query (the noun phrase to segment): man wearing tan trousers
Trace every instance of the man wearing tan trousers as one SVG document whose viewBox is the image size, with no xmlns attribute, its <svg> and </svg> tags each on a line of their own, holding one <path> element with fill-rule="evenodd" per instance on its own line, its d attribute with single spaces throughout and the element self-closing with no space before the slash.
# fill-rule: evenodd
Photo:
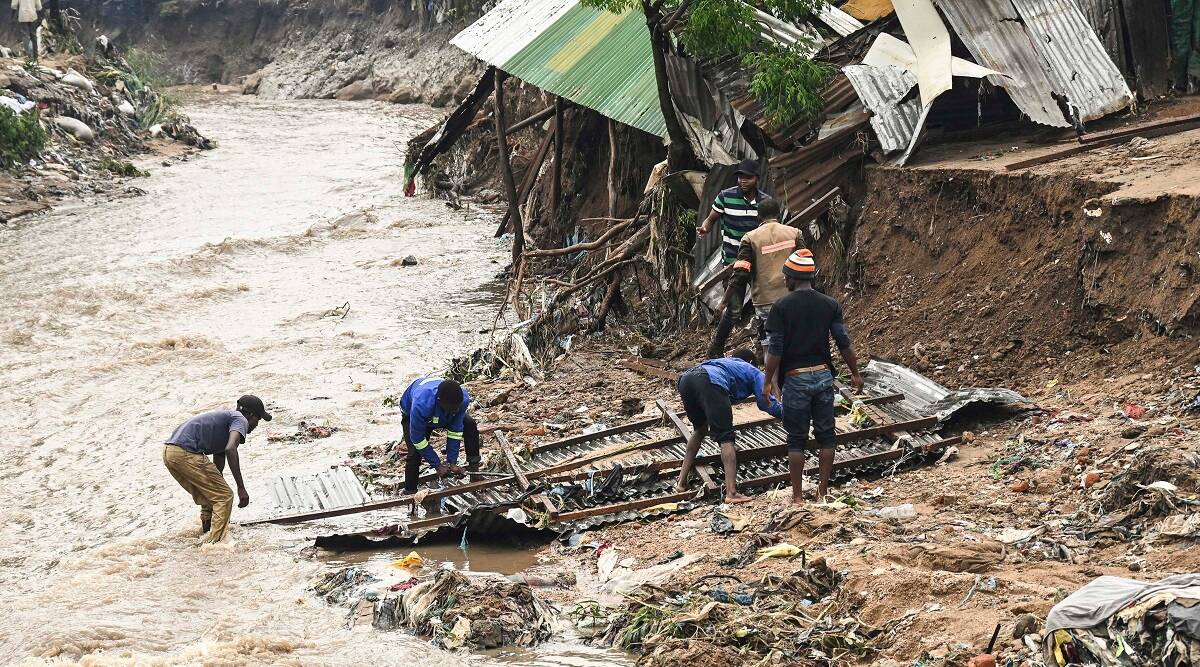
<svg viewBox="0 0 1200 667">
<path fill-rule="evenodd" d="M 163 454 L 164 463 L 171 475 L 192 497 L 195 503 L 201 507 L 202 531 L 208 533 L 205 543 L 218 543 L 224 538 L 232 509 L 233 494 L 223 476 L 224 466 L 227 459 L 236 484 L 240 509 L 249 505 L 249 495 L 245 489 L 240 468 L 238 448 L 261 420 L 272 421 L 261 399 L 252 395 L 245 395 L 238 399 L 235 410 L 218 410 L 197 415 L 178 427 L 166 442 Z"/>
</svg>

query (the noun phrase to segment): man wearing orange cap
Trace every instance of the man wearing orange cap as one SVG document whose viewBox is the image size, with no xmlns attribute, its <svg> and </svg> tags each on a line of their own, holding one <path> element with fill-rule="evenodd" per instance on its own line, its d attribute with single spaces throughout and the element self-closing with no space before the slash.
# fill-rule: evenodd
<svg viewBox="0 0 1200 667">
<path fill-rule="evenodd" d="M 811 251 L 800 249 L 791 254 L 782 269 L 789 293 L 775 303 L 769 314 L 766 327 L 769 338 L 769 350 L 766 362 L 766 394 L 782 397 L 784 426 L 787 433 L 789 468 L 793 489 L 793 503 L 803 503 L 803 471 L 810 424 L 819 449 L 819 472 L 818 499 L 826 498 L 834 460 L 834 377 L 829 339 L 833 338 L 843 359 L 850 370 L 854 391 L 861 391 L 863 383 L 843 320 L 841 305 L 833 299 L 812 288 L 818 272 Z"/>
</svg>

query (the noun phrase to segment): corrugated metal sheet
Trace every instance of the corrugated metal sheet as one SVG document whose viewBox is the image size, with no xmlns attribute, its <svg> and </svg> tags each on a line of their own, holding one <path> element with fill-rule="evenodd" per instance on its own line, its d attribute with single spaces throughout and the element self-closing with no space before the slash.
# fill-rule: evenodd
<svg viewBox="0 0 1200 667">
<path fill-rule="evenodd" d="M 992 83 L 1005 88 L 1018 107 L 1035 122 L 1065 128 L 1072 125 L 1057 105 L 1055 94 L 1077 109 L 1081 121 L 1093 120 L 1128 106 L 1133 100 L 1133 95 L 1092 29 L 1073 0 L 934 0 L 979 64 L 1011 76 L 1012 80 L 997 76 L 988 77 Z"/>
<path fill-rule="evenodd" d="M 631 11 L 620 15 L 581 6 L 577 0 L 503 0 L 497 6 L 451 40 L 454 45 L 507 73 L 617 121 L 659 136 L 665 136 L 666 130 L 659 106 L 649 35 L 641 11 Z"/>
<path fill-rule="evenodd" d="M 894 66 L 878 68 L 868 65 L 848 65 L 843 70 L 865 107 L 873 113 L 870 124 L 884 151 L 888 153 L 905 149 L 909 144 L 916 129 L 921 110 L 919 97 L 915 96 L 901 103 L 917 84 L 916 77 L 904 69 Z"/>
<path fill-rule="evenodd" d="M 1073 0 L 1012 0 L 1023 18 L 1026 27 L 1058 82 L 1056 89 L 1065 93 L 1070 104 L 1078 108 L 1081 119 L 1085 121 L 1099 118 L 1129 106 L 1134 98 L 1119 70 L 1105 51 L 1096 34 Z"/>
<path fill-rule="evenodd" d="M 329 470 L 306 476 L 281 476 L 274 481 L 271 487 L 272 498 L 274 499 L 277 513 L 283 514 L 331 509 L 362 504 L 369 501 L 370 497 L 361 483 L 349 468 L 342 466 L 335 466 Z"/>
<path fill-rule="evenodd" d="M 817 18 L 840 36 L 844 37 L 849 35 L 864 27 L 864 24 L 846 12 L 826 2 L 818 12 Z"/>
</svg>

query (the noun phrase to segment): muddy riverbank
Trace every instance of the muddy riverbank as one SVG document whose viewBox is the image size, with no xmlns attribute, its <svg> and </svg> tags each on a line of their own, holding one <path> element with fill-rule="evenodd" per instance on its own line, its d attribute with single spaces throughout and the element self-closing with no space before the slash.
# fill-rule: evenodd
<svg viewBox="0 0 1200 667">
<path fill-rule="evenodd" d="M 376 415 L 383 396 L 479 343 L 479 331 L 495 312 L 492 282 L 505 251 L 488 233 L 495 224 L 488 213 L 451 211 L 438 201 L 398 198 L 403 159 L 395 142 L 431 122 L 427 108 L 329 102 L 269 102 L 240 97 L 193 100 L 186 110 L 222 147 L 202 157 L 155 170 L 142 197 L 64 207 L 49 214 L 23 218 L 0 231 L 0 300 L 9 315 L 0 326 L 0 427 L 5 465 L 0 486 L 0 582 L 6 590 L 9 623 L 0 641 L 0 662 L 42 662 L 229 664 L 383 664 L 403 658 L 435 665 L 461 662 L 403 634 L 345 628 L 345 615 L 305 593 L 309 578 L 327 566 L 298 553 L 311 542 L 283 528 L 234 529 L 228 543 L 199 549 L 197 511 L 161 465 L 161 441 L 179 421 L 196 412 L 223 406 L 250 390 L 265 397 L 277 419 L 251 436 L 242 460 L 252 501 L 265 502 L 267 484 L 278 472 L 326 467 L 360 442 L 384 439 L 397 425 Z M 338 433 L 314 446 L 267 443 L 273 429 L 294 430 L 301 419 L 338 425 Z M 400 266 L 407 254 L 418 257 L 417 267 Z M 326 314 L 349 302 L 346 317 Z"/>
</svg>

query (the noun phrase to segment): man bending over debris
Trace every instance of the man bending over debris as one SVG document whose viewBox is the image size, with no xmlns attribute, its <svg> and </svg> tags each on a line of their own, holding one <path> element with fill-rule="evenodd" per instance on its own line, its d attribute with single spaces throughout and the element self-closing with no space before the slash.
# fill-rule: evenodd
<svg viewBox="0 0 1200 667">
<path fill-rule="evenodd" d="M 725 481 L 725 503 L 748 502 L 750 498 L 739 493 L 736 486 L 736 457 L 732 407 L 733 402 L 755 397 L 759 408 L 778 419 L 782 414 L 783 406 L 764 391 L 764 373 L 754 366 L 755 355 L 749 350 L 740 350 L 725 358 L 710 359 L 684 372 L 678 380 L 678 387 L 686 413 L 694 429 L 687 445 L 687 450 L 676 487 L 679 492 L 687 491 L 687 480 L 694 466 L 694 460 L 705 437 L 711 433 L 712 438 L 720 444 Z"/>
<path fill-rule="evenodd" d="M 729 286 L 724 297 L 724 309 L 741 308 L 741 302 L 734 302 L 750 285 L 751 297 L 758 324 L 759 344 L 758 355 L 763 355 L 767 344 L 765 324 L 771 308 L 777 300 L 788 294 L 785 279 L 781 269 L 792 252 L 805 246 L 801 230 L 779 223 L 781 207 L 778 199 L 767 199 L 758 205 L 759 226 L 742 237 Z"/>
<path fill-rule="evenodd" d="M 193 417 L 177 428 L 166 442 L 162 460 L 172 476 L 192 497 L 195 503 L 200 506 L 202 531 L 210 534 L 204 541 L 210 543 L 220 542 L 225 536 L 232 508 L 233 494 L 223 476 L 226 459 L 235 480 L 240 509 L 249 505 L 249 497 L 242 480 L 238 448 L 262 420 L 272 421 L 261 399 L 253 395 L 244 395 L 236 402 L 236 410 L 222 410 L 207 412 Z"/>
<path fill-rule="evenodd" d="M 769 350 L 766 363 L 766 392 L 772 396 L 780 396 L 779 381 L 782 376 L 783 419 L 786 432 L 794 503 L 803 503 L 803 474 L 810 423 L 819 449 L 819 475 L 818 500 L 826 497 L 833 466 L 835 437 L 833 364 L 829 343 L 831 335 L 836 342 L 841 355 L 850 370 L 854 391 L 861 391 L 863 383 L 843 320 L 841 306 L 833 299 L 813 289 L 817 271 L 811 250 L 801 249 L 791 255 L 782 268 L 789 294 L 775 303 L 768 317 Z"/>
<path fill-rule="evenodd" d="M 735 263 L 743 236 L 759 226 L 758 206 L 772 197 L 759 188 L 760 165 L 754 160 L 743 160 L 736 169 L 737 185 L 720 192 L 716 198 L 709 214 L 698 228 L 697 233 L 702 237 L 711 231 L 716 223 L 720 221 L 722 237 L 722 259 L 725 267 Z M 745 283 L 727 295 L 726 300 L 732 307 L 725 306 L 709 351 L 709 358 L 723 357 L 726 343 L 741 312 L 745 298 Z"/>
<path fill-rule="evenodd" d="M 480 462 L 480 439 L 476 421 L 466 414 L 470 399 L 467 391 L 454 381 L 430 377 L 415 380 L 401 396 L 402 424 L 407 452 L 405 471 L 405 492 L 410 495 L 417 491 L 420 464 L 422 457 L 442 477 L 450 476 L 461 477 L 466 473 L 457 463 L 461 444 L 465 441 L 468 467 L 472 471 L 477 470 Z M 429 435 L 438 428 L 446 428 L 446 463 L 442 462 L 434 448 L 429 446 Z"/>
</svg>

